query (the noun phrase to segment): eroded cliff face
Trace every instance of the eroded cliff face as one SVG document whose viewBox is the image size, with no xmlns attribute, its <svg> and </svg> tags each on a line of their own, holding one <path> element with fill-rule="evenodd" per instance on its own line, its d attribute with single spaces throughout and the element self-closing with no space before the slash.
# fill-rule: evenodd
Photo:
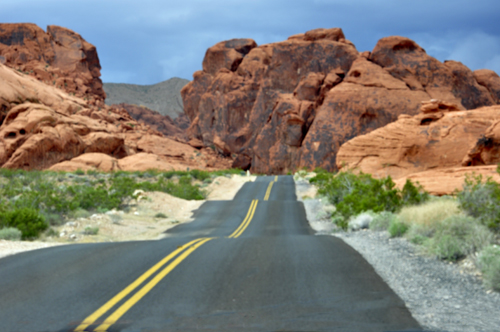
<svg viewBox="0 0 500 332">
<path fill-rule="evenodd" d="M 47 27 L 47 33 L 35 24 L 23 23 L 1 23 L 0 28 L 0 63 L 34 77 L 45 84 L 59 88 L 75 96 L 83 98 L 89 103 L 93 105 L 101 104 L 105 100 L 105 95 L 100 77 L 101 68 L 95 46 L 87 42 L 77 33 L 65 28 L 52 25 Z"/>
<path fill-rule="evenodd" d="M 396 36 L 381 39 L 372 52 L 359 53 L 351 42 L 346 40 L 341 28 L 314 30 L 290 37 L 287 41 L 258 46 L 251 39 L 239 39 L 221 42 L 208 49 L 203 62 L 203 70 L 195 73 L 192 80 L 181 92 L 186 113 L 192 122 L 188 132 L 190 138 L 202 141 L 205 146 L 215 146 L 220 153 L 235 157 L 234 166 L 262 173 L 282 173 L 304 167 L 311 169 L 321 167 L 331 171 L 336 169 L 336 156 L 340 146 L 346 141 L 395 121 L 401 114 L 418 115 L 421 102 L 436 99 L 455 104 L 461 111 L 498 103 L 498 77 L 489 72 L 471 71 L 459 62 L 449 61 L 442 63 L 426 54 L 422 48 L 410 39 Z"/>
</svg>

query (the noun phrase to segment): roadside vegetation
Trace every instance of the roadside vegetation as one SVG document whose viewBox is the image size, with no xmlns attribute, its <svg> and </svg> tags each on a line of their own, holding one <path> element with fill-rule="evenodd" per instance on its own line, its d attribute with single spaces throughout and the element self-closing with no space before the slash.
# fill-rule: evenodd
<svg viewBox="0 0 500 332">
<path fill-rule="evenodd" d="M 15 170 L 0 168 L 0 239 L 15 240 L 19 239 L 26 240 L 35 239 L 45 232 L 50 232 L 50 226 L 56 226 L 61 225 L 71 218 L 87 217 L 94 213 L 104 213 L 113 209 L 126 209 L 129 202 L 136 197 L 138 190 L 163 192 L 187 200 L 203 200 L 207 196 L 203 188 L 215 177 L 230 174 L 240 174 L 241 170 L 232 169 L 214 172 L 208 172 L 199 170 L 162 172 L 154 170 L 142 172 L 122 172 L 105 173 L 90 170 L 86 172 L 80 170 L 72 172 L 33 171 Z M 87 229 L 85 234 L 94 235 L 98 234 L 98 229 Z"/>
<path fill-rule="evenodd" d="M 341 229 L 356 230 L 362 228 L 388 232 L 391 237 L 404 237 L 418 246 L 424 253 L 445 261 L 457 262 L 467 258 L 473 261 L 481 271 L 485 284 L 492 289 L 500 291 L 500 195 L 500 185 L 492 180 L 479 177 L 470 177 L 466 179 L 463 190 L 451 196 L 436 197 L 428 194 L 417 184 L 407 181 L 402 190 L 397 189 L 391 178 L 375 179 L 368 174 L 356 174 L 349 172 L 329 173 L 317 168 L 316 175 L 308 181 L 318 186 L 318 194 L 328 199 L 335 207 L 331 220 Z M 500 174 L 500 165 L 497 170 Z"/>
</svg>

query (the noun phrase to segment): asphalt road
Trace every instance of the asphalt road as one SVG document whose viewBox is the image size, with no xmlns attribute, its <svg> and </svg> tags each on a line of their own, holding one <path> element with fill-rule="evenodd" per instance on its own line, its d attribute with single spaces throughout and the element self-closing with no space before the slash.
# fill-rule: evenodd
<svg viewBox="0 0 500 332">
<path fill-rule="evenodd" d="M 0 259 L 0 331 L 252 331 L 421 331 L 418 323 L 414 320 L 402 301 L 383 281 L 360 255 L 340 239 L 330 236 L 316 236 L 308 224 L 302 203 L 296 200 L 293 178 L 289 176 L 266 176 L 244 185 L 233 201 L 208 201 L 195 212 L 195 221 L 169 229 L 167 238 L 159 241 L 89 244 L 55 247 L 20 254 Z"/>
</svg>

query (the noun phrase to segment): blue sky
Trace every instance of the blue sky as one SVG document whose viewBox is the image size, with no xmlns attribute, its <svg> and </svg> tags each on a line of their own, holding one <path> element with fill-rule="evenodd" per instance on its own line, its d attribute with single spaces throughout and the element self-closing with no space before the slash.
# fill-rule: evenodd
<svg viewBox="0 0 500 332">
<path fill-rule="evenodd" d="M 231 0 L 182 0 L 178 1 L 160 0 L 70 0 L 0 0 L 0 23 L 31 22 L 46 30 L 46 25 L 60 25 L 78 32 L 89 42 L 96 45 L 102 68 L 102 81 L 107 82 L 142 84 L 153 84 L 175 76 L 190 79 L 195 71 L 201 69 L 202 60 L 207 48 L 220 41 L 235 38 L 253 38 L 259 45 L 284 40 L 291 35 L 317 28 L 341 27 L 346 37 L 354 43 L 359 51 L 372 50 L 379 38 L 394 35 L 406 36 L 416 41 L 431 55 L 442 61 L 448 59 L 460 61 L 472 69 L 488 68 L 500 73 L 500 1 L 496 0 L 420 0 L 416 1 L 404 0 L 312 0 L 308 1 L 282 0 Z"/>
</svg>

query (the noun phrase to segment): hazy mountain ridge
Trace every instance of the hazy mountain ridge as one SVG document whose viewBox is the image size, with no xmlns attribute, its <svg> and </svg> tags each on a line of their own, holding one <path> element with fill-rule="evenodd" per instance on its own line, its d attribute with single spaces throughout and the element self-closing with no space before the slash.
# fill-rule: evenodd
<svg viewBox="0 0 500 332">
<path fill-rule="evenodd" d="M 144 106 L 152 110 L 158 111 L 161 115 L 167 115 L 174 119 L 180 114 L 184 113 L 183 104 L 180 91 L 189 81 L 185 79 L 175 77 L 168 80 L 152 85 L 140 85 L 120 83 L 104 83 L 103 86 L 107 96 L 105 102 L 108 105 L 124 103 L 133 105 Z"/>
</svg>

